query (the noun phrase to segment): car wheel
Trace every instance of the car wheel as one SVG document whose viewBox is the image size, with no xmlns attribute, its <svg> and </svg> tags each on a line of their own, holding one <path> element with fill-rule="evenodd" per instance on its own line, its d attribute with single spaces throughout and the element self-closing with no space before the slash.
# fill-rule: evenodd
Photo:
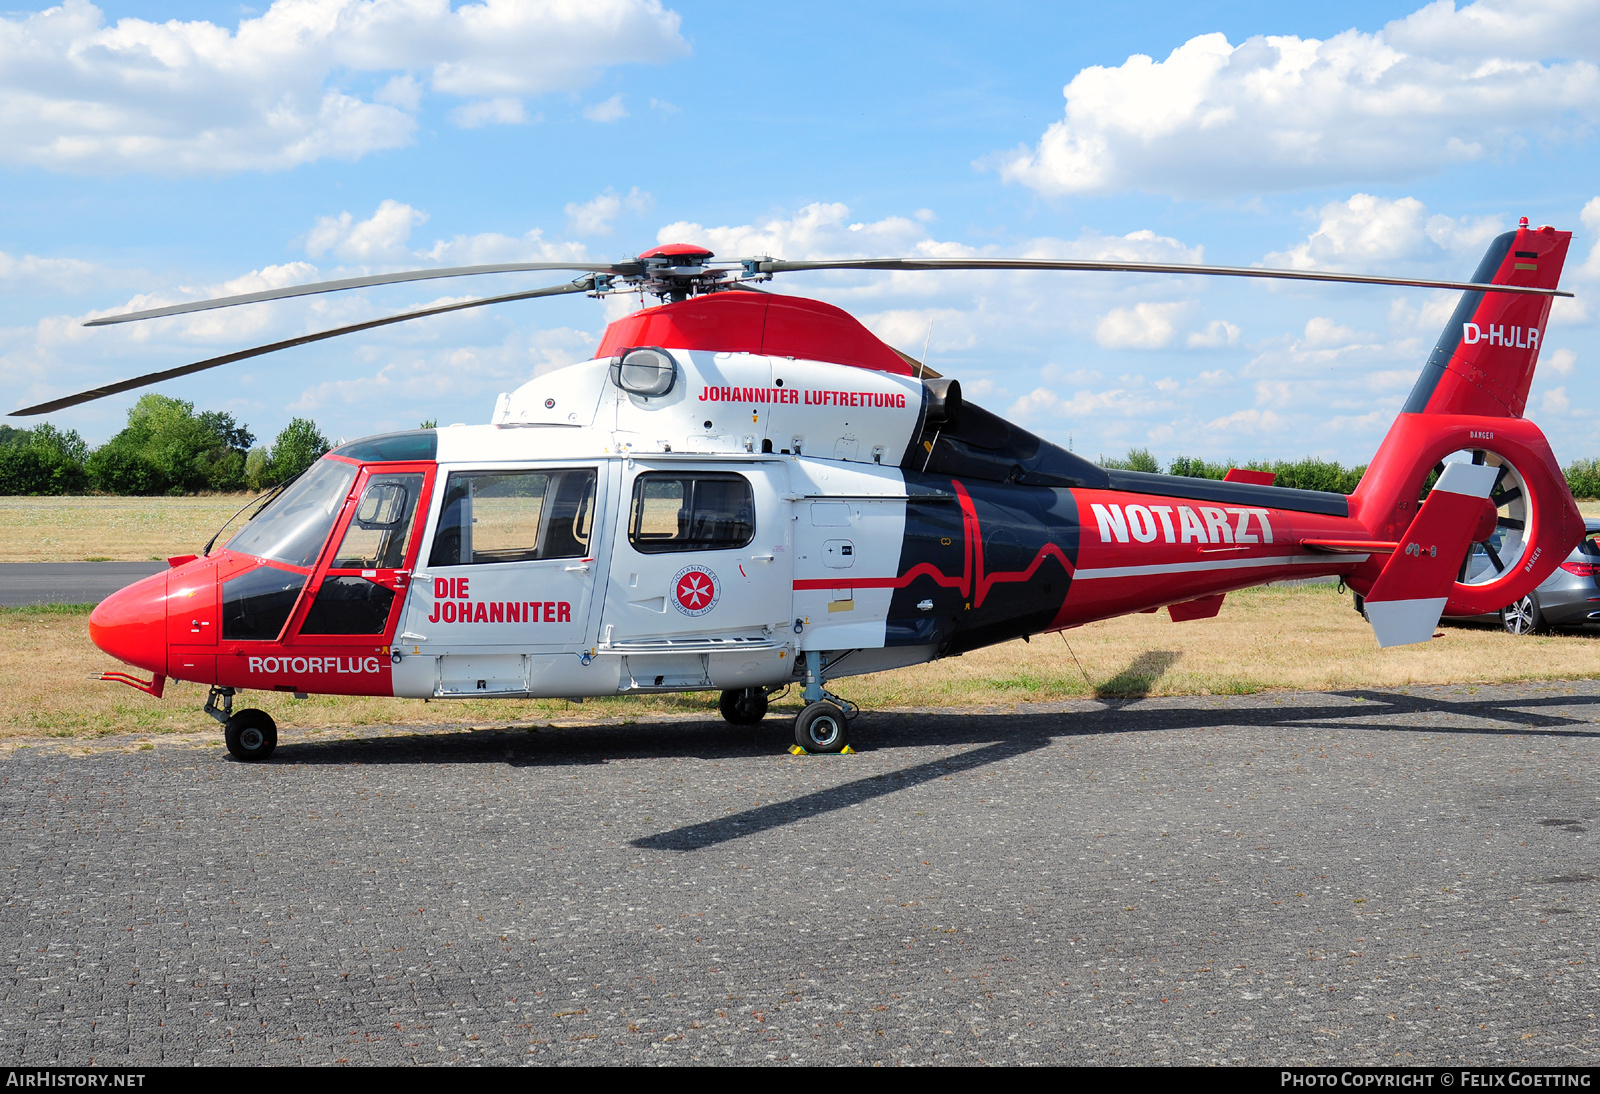
<svg viewBox="0 0 1600 1094">
<path fill-rule="evenodd" d="M 1535 633 L 1543 628 L 1543 618 L 1535 599 L 1529 594 L 1501 610 L 1502 623 L 1507 632 L 1514 635 L 1529 635 Z"/>
</svg>

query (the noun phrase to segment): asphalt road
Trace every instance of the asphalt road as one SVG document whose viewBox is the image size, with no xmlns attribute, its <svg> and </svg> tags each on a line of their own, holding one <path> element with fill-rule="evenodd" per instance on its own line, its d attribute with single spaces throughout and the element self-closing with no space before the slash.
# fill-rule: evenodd
<svg viewBox="0 0 1600 1094">
<path fill-rule="evenodd" d="M 114 592 L 146 576 L 169 568 L 165 562 L 79 562 L 75 563 L 0 563 L 0 608 L 47 604 L 78 604 L 97 603 Z"/>
<path fill-rule="evenodd" d="M 863 714 L 855 757 L 791 757 L 779 719 L 753 734 L 702 721 L 533 730 L 361 731 L 362 736 L 286 734 L 275 760 L 262 766 L 231 762 L 218 742 L 82 754 L 83 742 L 18 749 L 0 761 L 0 1064 L 163 1062 L 1086 1062 L 1593 1063 L 1600 1044 L 1600 940 L 1597 936 L 1600 684 L 1064 704 L 1006 713 Z"/>
</svg>

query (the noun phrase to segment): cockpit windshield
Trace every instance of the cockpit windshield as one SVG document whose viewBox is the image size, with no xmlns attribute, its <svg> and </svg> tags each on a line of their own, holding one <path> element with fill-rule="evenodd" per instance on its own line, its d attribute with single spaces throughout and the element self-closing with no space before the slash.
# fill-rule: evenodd
<svg viewBox="0 0 1600 1094">
<path fill-rule="evenodd" d="M 270 503 L 227 544 L 228 549 L 298 567 L 314 566 L 358 472 L 357 466 L 335 460 L 324 459 L 317 462 L 277 498 Z"/>
</svg>

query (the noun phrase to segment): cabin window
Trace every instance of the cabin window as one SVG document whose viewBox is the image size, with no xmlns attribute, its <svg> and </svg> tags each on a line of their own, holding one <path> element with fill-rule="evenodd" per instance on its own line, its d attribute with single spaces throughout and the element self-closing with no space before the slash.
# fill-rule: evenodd
<svg viewBox="0 0 1600 1094">
<path fill-rule="evenodd" d="M 517 562 L 587 556 L 590 544 L 597 477 L 595 468 L 499 472 L 454 472 L 449 475 L 428 565 L 440 566 Z"/>
<path fill-rule="evenodd" d="M 657 553 L 741 548 L 752 542 L 754 531 L 754 499 L 749 481 L 739 474 L 707 472 L 651 472 L 640 474 L 635 481 L 629 525 L 629 542 L 641 553 Z"/>
</svg>

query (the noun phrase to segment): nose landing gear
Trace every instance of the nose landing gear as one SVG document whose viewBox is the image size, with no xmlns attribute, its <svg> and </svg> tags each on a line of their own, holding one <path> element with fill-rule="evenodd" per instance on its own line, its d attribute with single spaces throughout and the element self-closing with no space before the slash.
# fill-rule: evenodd
<svg viewBox="0 0 1600 1094">
<path fill-rule="evenodd" d="M 229 751 L 238 761 L 252 762 L 265 760 L 272 755 L 277 743 L 276 725 L 270 715 L 258 709 L 245 709 L 236 713 L 231 709 L 235 689 L 213 686 L 203 710 L 223 726 L 225 743 Z"/>
</svg>

